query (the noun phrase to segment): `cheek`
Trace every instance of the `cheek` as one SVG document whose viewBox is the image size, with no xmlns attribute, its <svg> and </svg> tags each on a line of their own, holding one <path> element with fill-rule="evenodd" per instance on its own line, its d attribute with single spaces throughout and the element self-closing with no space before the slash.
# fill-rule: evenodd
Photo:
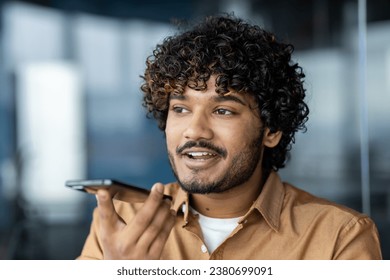
<svg viewBox="0 0 390 280">
<path fill-rule="evenodd" d="M 166 145 L 169 150 L 172 145 L 172 132 L 168 129 L 165 130 Z"/>
<path fill-rule="evenodd" d="M 176 143 L 180 138 L 180 134 L 178 130 L 178 127 L 176 127 L 167 122 L 165 133 L 166 143 L 168 150 L 170 150 L 175 147 L 176 147 L 178 143 Z"/>
<path fill-rule="evenodd" d="M 242 120 L 238 121 L 231 125 L 227 127 L 225 127 L 225 134 L 230 136 L 238 141 L 246 141 L 246 140 L 254 137 L 259 130 L 256 122 L 249 120 L 244 119 L 246 120 Z M 240 139 L 242 140 L 237 140 Z"/>
<path fill-rule="evenodd" d="M 229 143 L 230 149 L 233 151 L 240 152 L 249 148 L 254 148 L 255 142 L 256 144 L 257 142 L 260 147 L 262 143 L 261 134 L 261 130 L 260 128 L 256 128 L 252 125 L 253 126 L 246 126 L 244 125 L 240 127 L 234 132 L 234 135 L 230 135 L 230 137 L 226 140 L 230 142 Z"/>
</svg>

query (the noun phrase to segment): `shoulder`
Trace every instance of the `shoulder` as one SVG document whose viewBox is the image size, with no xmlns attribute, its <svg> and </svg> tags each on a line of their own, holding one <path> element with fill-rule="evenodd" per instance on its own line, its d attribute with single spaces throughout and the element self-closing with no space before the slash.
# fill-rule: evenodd
<svg viewBox="0 0 390 280">
<path fill-rule="evenodd" d="M 367 225 L 370 226 L 374 224 L 370 217 L 351 208 L 314 195 L 308 192 L 298 188 L 288 183 L 283 183 L 285 191 L 285 195 L 283 205 L 284 211 L 290 212 L 296 218 L 307 222 L 326 223 L 330 226 L 337 227 L 342 231 L 347 232 L 352 226 L 363 226 Z"/>
<path fill-rule="evenodd" d="M 316 196 L 293 186 L 287 183 L 283 183 L 285 193 L 281 216 L 282 226 L 285 232 L 295 233 L 298 239 L 303 236 L 306 236 L 309 242 L 313 241 L 314 247 L 321 251 L 325 251 L 332 247 L 332 251 L 330 254 L 332 259 L 381 259 L 381 253 L 379 235 L 375 224 L 369 216 L 347 207 Z"/>
<path fill-rule="evenodd" d="M 321 211 L 325 210 L 328 211 L 333 211 L 339 214 L 344 214 L 348 216 L 366 216 L 351 208 L 345 206 L 341 204 L 336 203 L 329 200 L 312 194 L 302 189 L 296 187 L 288 183 L 284 182 L 283 184 L 285 191 L 285 197 L 284 202 L 285 206 L 289 206 L 295 208 L 310 209 L 314 211 Z"/>
</svg>

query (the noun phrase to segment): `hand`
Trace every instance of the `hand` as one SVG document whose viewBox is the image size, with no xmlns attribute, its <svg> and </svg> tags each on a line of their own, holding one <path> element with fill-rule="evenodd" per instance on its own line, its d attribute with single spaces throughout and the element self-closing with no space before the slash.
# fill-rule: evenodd
<svg viewBox="0 0 390 280">
<path fill-rule="evenodd" d="M 97 191 L 98 209 L 100 220 L 99 232 L 101 239 L 104 259 L 159 259 L 170 232 L 175 222 L 175 214 L 170 208 L 171 202 L 166 199 L 163 199 L 164 185 L 160 183 L 156 183 L 153 187 L 149 196 L 142 207 L 137 213 L 129 224 L 126 224 L 116 212 L 114 208 L 113 202 L 108 191 L 104 189 Z"/>
</svg>

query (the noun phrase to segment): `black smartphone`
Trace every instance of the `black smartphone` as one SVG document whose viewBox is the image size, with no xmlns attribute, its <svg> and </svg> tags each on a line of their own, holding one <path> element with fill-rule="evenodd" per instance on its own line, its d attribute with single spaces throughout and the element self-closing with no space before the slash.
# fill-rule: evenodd
<svg viewBox="0 0 390 280">
<path fill-rule="evenodd" d="M 149 190 L 113 179 L 93 179 L 89 180 L 67 180 L 65 183 L 66 186 L 72 189 L 81 191 L 93 194 L 96 194 L 99 188 L 104 188 L 108 189 L 110 193 L 112 198 L 120 200 L 127 202 L 144 202 L 147 198 L 150 192 Z M 170 197 L 165 195 L 165 198 L 170 198 Z"/>
</svg>

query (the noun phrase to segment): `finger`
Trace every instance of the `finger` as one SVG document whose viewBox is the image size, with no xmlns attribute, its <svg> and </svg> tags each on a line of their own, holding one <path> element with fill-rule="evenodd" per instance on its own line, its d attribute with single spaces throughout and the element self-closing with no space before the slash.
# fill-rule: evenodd
<svg viewBox="0 0 390 280">
<path fill-rule="evenodd" d="M 134 235 L 140 237 L 144 232 L 158 212 L 158 210 L 163 202 L 163 198 L 164 186 L 160 183 L 156 183 L 152 188 L 149 196 L 137 214 L 131 222 L 128 228 Z"/>
<path fill-rule="evenodd" d="M 170 210 L 170 214 L 165 221 L 164 226 L 160 232 L 153 241 L 149 248 L 148 255 L 148 259 L 160 259 L 161 254 L 164 247 L 172 229 L 175 223 L 176 217 L 176 213 L 172 210 Z"/>
<path fill-rule="evenodd" d="M 170 202 L 166 201 L 163 201 L 154 216 L 147 228 L 144 231 L 142 235 L 137 242 L 137 246 L 146 250 L 149 250 L 149 248 L 153 242 L 159 234 L 164 231 L 164 228 L 167 222 L 171 217 Z"/>
<path fill-rule="evenodd" d="M 96 196 L 98 204 L 98 211 L 100 219 L 100 228 L 102 233 L 105 234 L 103 233 L 107 231 L 109 232 L 113 231 L 118 224 L 121 220 L 115 210 L 113 202 L 110 195 L 109 191 L 105 189 L 100 189 L 99 191 L 98 189 Z"/>
</svg>

